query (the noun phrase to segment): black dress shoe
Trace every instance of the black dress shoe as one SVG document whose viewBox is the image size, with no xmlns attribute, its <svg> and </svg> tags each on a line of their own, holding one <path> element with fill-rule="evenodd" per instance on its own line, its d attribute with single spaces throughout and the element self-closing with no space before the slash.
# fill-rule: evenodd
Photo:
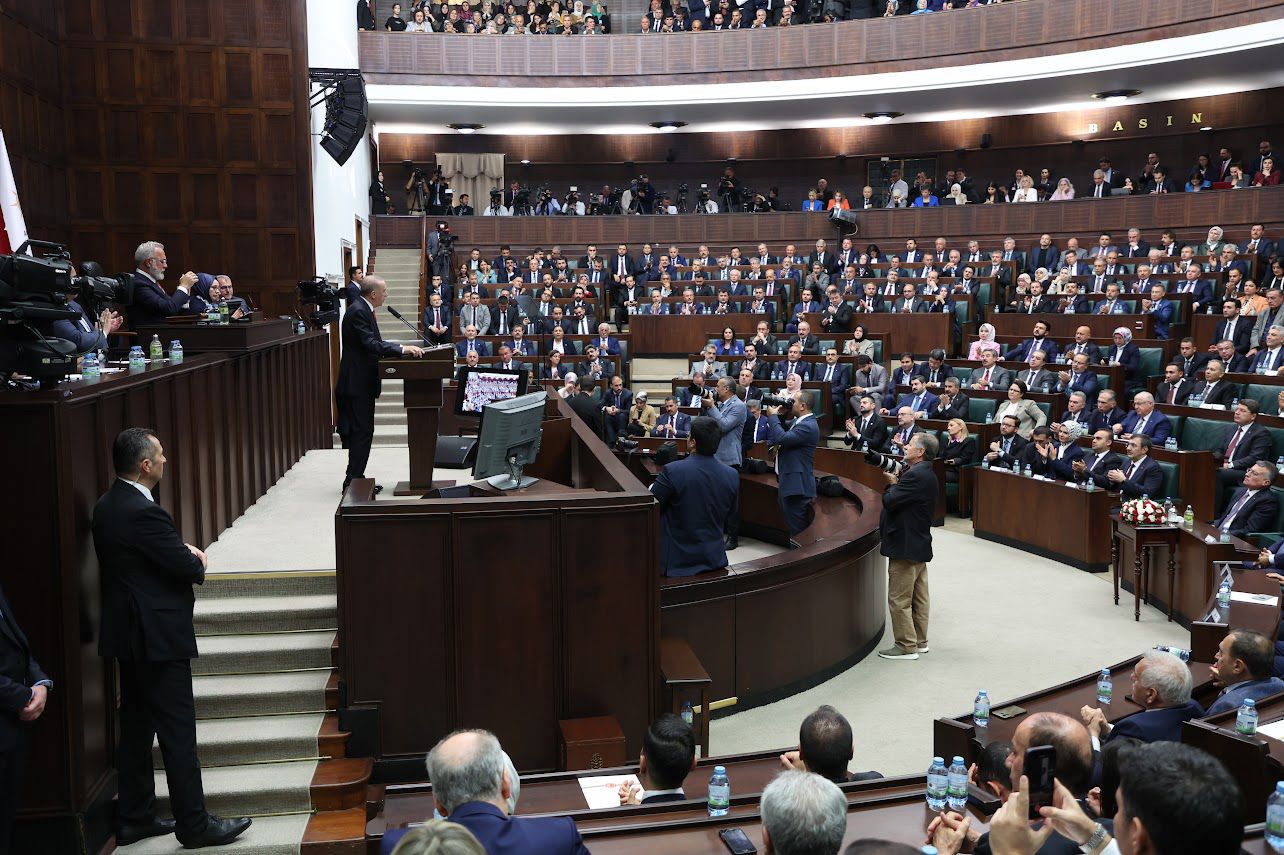
<svg viewBox="0 0 1284 855">
<path fill-rule="evenodd" d="M 176 822 L 172 819 L 154 819 L 149 823 L 137 825 L 121 824 L 116 833 L 116 846 L 122 847 L 148 838 L 173 834 L 176 828 Z"/>
<path fill-rule="evenodd" d="M 205 830 L 200 834 L 190 839 L 184 839 L 179 835 L 179 842 L 186 848 L 192 849 L 224 845 L 230 843 L 250 827 L 251 821 L 250 817 L 228 818 L 222 818 L 210 815 Z"/>
<path fill-rule="evenodd" d="M 384 489 L 382 485 L 376 484 L 373 491 L 374 495 L 380 494 Z"/>
<path fill-rule="evenodd" d="M 725 548 L 728 550 L 734 550 L 738 548 L 738 538 L 735 536 L 727 536 L 725 539 Z"/>
</svg>

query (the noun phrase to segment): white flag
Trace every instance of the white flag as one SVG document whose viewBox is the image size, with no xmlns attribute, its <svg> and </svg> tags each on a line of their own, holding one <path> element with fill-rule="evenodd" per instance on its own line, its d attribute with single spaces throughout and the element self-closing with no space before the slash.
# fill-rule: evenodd
<svg viewBox="0 0 1284 855">
<path fill-rule="evenodd" d="M 2 131 L 0 131 L 0 254 L 11 253 L 28 239 L 28 235 L 19 201 L 15 180 Z"/>
</svg>

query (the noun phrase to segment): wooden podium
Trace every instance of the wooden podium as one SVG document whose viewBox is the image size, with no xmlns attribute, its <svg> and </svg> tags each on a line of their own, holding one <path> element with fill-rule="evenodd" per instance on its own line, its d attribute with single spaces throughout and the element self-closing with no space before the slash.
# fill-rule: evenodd
<svg viewBox="0 0 1284 855">
<path fill-rule="evenodd" d="M 407 412 L 410 480 L 397 483 L 393 493 L 398 496 L 422 495 L 435 487 L 431 477 L 435 464 L 436 441 L 438 433 L 439 411 L 442 405 L 442 381 L 453 377 L 454 365 L 454 349 L 450 345 L 427 349 L 421 359 L 407 358 L 382 359 L 378 364 L 382 380 L 399 379 L 404 382 L 404 405 Z"/>
</svg>

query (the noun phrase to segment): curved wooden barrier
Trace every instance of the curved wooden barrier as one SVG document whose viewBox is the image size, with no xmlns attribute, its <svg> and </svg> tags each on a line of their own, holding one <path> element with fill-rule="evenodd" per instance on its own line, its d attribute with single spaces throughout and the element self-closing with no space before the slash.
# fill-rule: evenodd
<svg viewBox="0 0 1284 855">
<path fill-rule="evenodd" d="M 622 34 L 587 38 L 523 38 L 477 35 L 359 34 L 359 66 L 367 83 L 411 83 L 517 87 L 541 87 L 675 85 L 821 78 L 928 69 L 1065 54 L 1117 44 L 1145 42 L 1279 19 L 1282 0 L 1204 0 L 1182 5 L 1153 0 L 1104 5 L 1086 0 L 1066 2 L 1005 3 L 951 12 L 948 27 L 935 15 L 863 20 L 785 28 L 642 36 L 632 33 L 638 22 L 615 21 Z"/>
</svg>

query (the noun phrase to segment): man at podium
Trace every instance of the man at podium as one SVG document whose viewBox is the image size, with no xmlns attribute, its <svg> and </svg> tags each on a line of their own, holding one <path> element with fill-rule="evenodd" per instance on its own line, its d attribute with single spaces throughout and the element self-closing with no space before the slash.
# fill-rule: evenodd
<svg viewBox="0 0 1284 855">
<path fill-rule="evenodd" d="M 349 455 L 343 490 L 355 479 L 364 478 L 374 433 L 375 402 L 382 390 L 377 361 L 382 357 L 409 356 L 422 357 L 423 351 L 421 347 L 384 342 L 373 311 L 386 301 L 387 289 L 385 281 L 379 276 L 366 276 L 360 283 L 359 298 L 352 302 L 344 315 L 341 327 L 341 341 L 342 353 L 337 384 L 335 389 L 338 417 L 338 432 Z M 382 486 L 376 484 L 375 493 L 381 492 Z"/>
</svg>

